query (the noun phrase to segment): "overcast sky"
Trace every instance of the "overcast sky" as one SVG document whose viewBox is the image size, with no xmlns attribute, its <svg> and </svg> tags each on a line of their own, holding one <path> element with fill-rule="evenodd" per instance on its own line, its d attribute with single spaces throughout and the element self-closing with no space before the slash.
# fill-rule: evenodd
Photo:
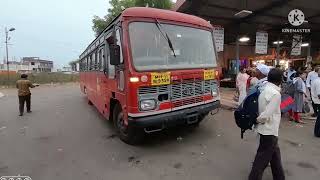
<svg viewBox="0 0 320 180">
<path fill-rule="evenodd" d="M 45 59 L 49 59 L 54 61 L 56 67 L 61 67 L 62 64 L 67 65 L 69 61 L 76 59 L 82 51 L 94 38 L 94 34 L 91 28 L 92 24 L 92 18 L 94 15 L 103 16 L 106 14 L 109 7 L 108 0 L 23 0 L 1 0 L 0 11 L 0 62 L 2 63 L 5 56 L 5 47 L 4 43 L 5 39 L 4 27 L 12 27 L 16 28 L 16 31 L 10 33 L 11 38 L 10 43 L 13 44 L 9 46 L 9 58 L 14 57 L 19 61 L 21 57 L 28 56 L 36 56 Z"/>
<path fill-rule="evenodd" d="M 19 61 L 21 57 L 34 56 L 46 59 L 53 60 L 56 68 L 60 68 L 64 65 L 67 65 L 71 61 L 77 59 L 80 54 L 85 48 L 94 38 L 94 33 L 92 30 L 92 19 L 95 14 L 101 17 L 107 14 L 107 10 L 109 7 L 109 0 L 1 0 L 0 7 L 0 62 L 2 63 L 5 56 L 5 35 L 4 31 L 5 27 L 11 28 L 12 27 L 16 28 L 16 30 L 10 33 L 11 39 L 9 49 L 9 60 L 13 58 Z"/>
</svg>

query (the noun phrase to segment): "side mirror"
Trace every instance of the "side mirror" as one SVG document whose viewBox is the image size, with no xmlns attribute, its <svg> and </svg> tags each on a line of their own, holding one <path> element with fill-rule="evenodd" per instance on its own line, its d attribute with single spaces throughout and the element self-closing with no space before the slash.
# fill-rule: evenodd
<svg viewBox="0 0 320 180">
<path fill-rule="evenodd" d="M 110 48 L 110 64 L 112 65 L 116 65 L 114 66 L 120 65 L 120 46 L 115 44 L 111 44 L 109 48 Z"/>
</svg>

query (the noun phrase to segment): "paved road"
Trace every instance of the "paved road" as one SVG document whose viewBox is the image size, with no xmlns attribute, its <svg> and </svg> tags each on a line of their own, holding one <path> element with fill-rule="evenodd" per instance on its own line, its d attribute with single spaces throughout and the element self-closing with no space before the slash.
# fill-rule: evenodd
<svg viewBox="0 0 320 180">
<path fill-rule="evenodd" d="M 176 129 L 147 137 L 146 143 L 137 147 L 126 145 L 114 136 L 114 131 L 112 125 L 104 120 L 93 107 L 87 104 L 85 96 L 80 93 L 77 85 L 64 85 L 62 86 L 44 86 L 33 90 L 33 113 L 18 118 L 16 90 L 0 90 L 5 96 L 0 99 L 0 175 L 15 175 L 19 174 L 28 175 L 37 180 L 75 179 L 80 180 L 94 180 L 111 179 L 118 180 L 129 179 L 150 180 L 154 179 L 179 180 L 199 179 L 204 180 L 245 180 L 249 172 L 256 148 L 256 136 L 252 133 L 245 134 L 245 140 L 240 140 L 240 133 L 233 121 L 232 112 L 223 110 L 218 115 L 208 117 L 197 130 L 183 129 Z M 313 137 L 312 130 L 314 122 L 310 121 L 306 125 L 300 126 L 284 120 L 281 126 L 280 133 L 281 137 L 280 142 L 287 179 L 292 180 L 314 180 L 319 179 L 320 169 L 320 140 Z M 272 180 L 269 167 L 263 180 Z"/>
</svg>

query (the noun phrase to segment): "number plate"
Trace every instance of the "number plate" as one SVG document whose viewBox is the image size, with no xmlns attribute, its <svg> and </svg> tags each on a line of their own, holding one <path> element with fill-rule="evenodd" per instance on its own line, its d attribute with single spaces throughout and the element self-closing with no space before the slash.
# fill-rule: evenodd
<svg viewBox="0 0 320 180">
<path fill-rule="evenodd" d="M 167 72 L 163 73 L 151 73 L 151 85 L 166 85 L 170 84 L 170 80 L 171 74 L 170 72 Z"/>
<path fill-rule="evenodd" d="M 215 71 L 213 70 L 205 70 L 204 73 L 204 80 L 210 80 L 215 79 Z"/>
</svg>

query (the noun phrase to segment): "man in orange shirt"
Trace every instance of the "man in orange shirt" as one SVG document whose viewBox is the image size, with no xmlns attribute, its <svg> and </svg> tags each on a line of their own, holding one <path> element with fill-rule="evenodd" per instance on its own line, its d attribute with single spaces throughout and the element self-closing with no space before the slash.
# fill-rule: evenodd
<svg viewBox="0 0 320 180">
<path fill-rule="evenodd" d="M 23 116 L 24 110 L 24 105 L 26 101 L 27 112 L 30 113 L 31 113 L 31 93 L 29 88 L 33 88 L 35 87 L 31 82 L 31 81 L 27 79 L 29 75 L 23 74 L 21 76 L 21 79 L 16 82 L 16 88 L 18 89 L 19 105 L 19 112 L 20 112 L 19 116 Z"/>
</svg>

